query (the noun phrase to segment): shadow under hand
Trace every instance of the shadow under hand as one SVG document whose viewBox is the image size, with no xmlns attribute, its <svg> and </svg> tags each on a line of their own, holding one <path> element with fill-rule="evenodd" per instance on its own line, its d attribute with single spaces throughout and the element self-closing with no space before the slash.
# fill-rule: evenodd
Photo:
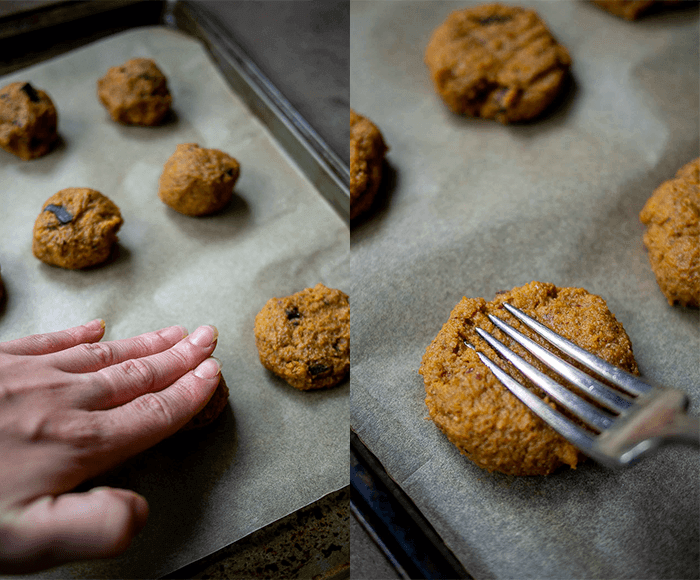
<svg viewBox="0 0 700 580">
<path fill-rule="evenodd" d="M 194 430 L 177 433 L 153 447 L 130 459 L 117 468 L 82 485 L 77 491 L 85 491 L 97 486 L 108 486 L 133 490 L 147 498 L 150 510 L 148 523 L 124 555 L 115 559 L 74 564 L 70 567 L 82 577 L 98 578 L 155 578 L 169 568 L 176 554 L 187 554 L 198 529 L 206 526 L 206 511 L 221 507 L 213 504 L 212 492 L 233 466 L 238 446 L 234 414 L 229 403 L 219 417 L 210 425 Z"/>
</svg>

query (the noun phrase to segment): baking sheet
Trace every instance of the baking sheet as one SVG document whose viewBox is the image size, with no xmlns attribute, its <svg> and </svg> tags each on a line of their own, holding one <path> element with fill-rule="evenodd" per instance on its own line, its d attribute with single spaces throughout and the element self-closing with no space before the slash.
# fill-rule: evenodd
<svg viewBox="0 0 700 580">
<path fill-rule="evenodd" d="M 462 296 L 492 298 L 496 292 L 537 280 L 582 287 L 603 297 L 629 334 L 644 378 L 677 387 L 691 395 L 691 414 L 700 409 L 700 343 L 698 310 L 669 306 L 657 286 L 644 249 L 638 214 L 652 190 L 698 154 L 699 53 L 697 5 L 658 13 L 633 23 L 615 17 L 584 1 L 518 2 L 535 8 L 573 57 L 572 85 L 549 113 L 537 121 L 512 126 L 452 115 L 435 94 L 422 55 L 433 30 L 453 11 L 470 2 L 351 2 L 351 106 L 378 124 L 389 146 L 383 192 L 370 217 L 353 227 L 351 237 L 352 352 L 351 426 L 420 509 L 469 572 L 477 578 L 691 578 L 699 577 L 700 467 L 697 449 L 671 447 L 627 470 L 610 471 L 591 463 L 545 477 L 516 478 L 482 471 L 458 452 L 426 415 L 423 380 L 417 372 L 425 350 Z"/>
<path fill-rule="evenodd" d="M 124 338 L 177 323 L 191 330 L 201 324 L 215 324 L 220 332 L 217 355 L 231 392 L 228 409 L 212 427 L 165 441 L 96 482 L 132 488 L 148 498 L 152 512 L 147 526 L 124 555 L 114 560 L 65 566 L 36 576 L 48 577 L 151 578 L 161 576 L 210 553 L 348 484 L 348 384 L 318 392 L 299 392 L 266 371 L 259 363 L 253 337 L 254 316 L 269 298 L 289 294 L 321 282 L 348 292 L 348 227 L 293 164 L 275 140 L 229 88 L 198 42 L 170 28 L 152 27 L 121 34 L 0 79 L 0 86 L 23 79 L 47 91 L 58 108 L 61 146 L 43 159 L 24 162 L 0 150 L 0 186 L 4 202 L 4 217 L 0 226 L 0 265 L 9 298 L 0 317 L 0 340 L 65 328 L 102 316 L 107 324 L 105 340 Z M 32 226 L 45 200 L 61 188 L 82 186 L 96 188 L 118 204 L 124 217 L 117 257 L 104 266 L 84 271 L 68 271 L 42 264 L 31 255 Z M 241 173 L 231 205 L 216 216 L 201 218 L 186 217 L 167 208 L 157 197 L 157 182 L 166 159 L 185 141 L 224 150 L 240 160 Z M 169 79 L 175 116 L 158 129 L 115 125 L 96 98 L 96 81 L 107 69 L 137 55 L 154 58 Z"/>
</svg>

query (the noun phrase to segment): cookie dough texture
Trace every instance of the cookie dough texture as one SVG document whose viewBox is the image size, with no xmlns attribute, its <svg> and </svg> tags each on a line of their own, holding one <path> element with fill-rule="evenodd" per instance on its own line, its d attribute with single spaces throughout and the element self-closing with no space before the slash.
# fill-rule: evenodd
<svg viewBox="0 0 700 580">
<path fill-rule="evenodd" d="M 599 0 L 592 0 L 594 4 L 607 11 L 617 16 L 630 20 L 635 20 L 653 7 L 673 4 L 677 4 L 677 0 Z"/>
<path fill-rule="evenodd" d="M 60 191 L 49 198 L 45 203 L 34 225 L 32 250 L 36 257 L 46 263 L 69 269 L 80 269 L 99 264 L 107 260 L 113 246 L 117 241 L 117 233 L 123 222 L 119 208 L 108 198 L 96 190 L 85 188 L 69 188 Z"/>
<path fill-rule="evenodd" d="M 663 183 L 653 192 L 640 213 L 640 221 L 648 227 L 643 238 L 651 265 L 660 288 L 670 304 L 677 303 L 684 306 L 700 307 L 700 157 L 682 167 L 674 178 Z"/>
<path fill-rule="evenodd" d="M 210 214 L 220 210 L 232 199 L 234 186 L 240 174 L 240 166 L 236 159 L 219 150 L 201 148 L 198 144 L 189 143 L 178 145 L 175 152 L 165 163 L 163 172 L 160 178 L 158 195 L 163 202 L 173 209 L 185 215 L 198 216 Z"/>
<path fill-rule="evenodd" d="M 29 82 L 14 82 L 0 89 L 0 147 L 24 160 L 31 160 L 47 154 L 53 147 L 58 138 L 57 131 L 58 116 L 54 104 L 48 95 L 44 91 L 34 88 Z"/>
<path fill-rule="evenodd" d="M 171 107 L 172 98 L 168 88 L 166 78 L 152 59 L 144 58 L 134 58 L 117 67 L 111 67 L 103 78 L 99 79 L 97 85 L 99 98 L 115 122 L 132 125 L 151 126 L 160 124 L 163 120 Z"/>
<path fill-rule="evenodd" d="M 513 475 L 547 475 L 563 464 L 575 468 L 582 458 L 576 448 L 550 428 L 504 387 L 463 341 L 467 342 L 499 364 L 506 364 L 474 331 L 480 326 L 543 371 L 543 366 L 494 326 L 486 316 L 491 313 L 532 338 L 534 334 L 502 307 L 503 302 L 510 303 L 581 347 L 615 365 L 633 373 L 638 372 L 630 341 L 622 326 L 610 312 L 603 299 L 580 288 L 559 288 L 550 283 L 532 282 L 524 286 L 498 294 L 490 303 L 481 298 L 463 298 L 452 311 L 449 318 L 426 351 L 419 372 L 423 375 L 430 418 L 459 450 L 480 467 Z M 524 380 L 534 391 L 538 388 Z"/>
<path fill-rule="evenodd" d="M 350 312 L 348 296 L 340 290 L 331 289 L 319 283 L 315 287 L 306 289 L 286 297 L 270 299 L 256 316 L 254 333 L 261 364 L 299 390 L 310 390 L 334 386 L 343 380 L 349 372 L 350 336 Z"/>
<path fill-rule="evenodd" d="M 180 431 L 188 431 L 194 429 L 204 427 L 212 423 L 224 410 L 228 402 L 229 394 L 229 390 L 225 380 L 221 374 L 220 380 L 218 385 L 212 396 L 204 408 L 191 419 Z"/>
<path fill-rule="evenodd" d="M 353 219 L 365 212 L 371 207 L 380 186 L 385 153 L 388 149 L 378 128 L 370 120 L 350 109 L 350 217 Z"/>
<path fill-rule="evenodd" d="M 453 113 L 499 120 L 503 124 L 531 119 L 541 114 L 550 104 L 561 90 L 571 63 L 568 51 L 556 41 L 534 10 L 497 4 L 487 4 L 453 12 L 434 32 L 426 49 L 425 58 L 436 90 Z"/>
</svg>

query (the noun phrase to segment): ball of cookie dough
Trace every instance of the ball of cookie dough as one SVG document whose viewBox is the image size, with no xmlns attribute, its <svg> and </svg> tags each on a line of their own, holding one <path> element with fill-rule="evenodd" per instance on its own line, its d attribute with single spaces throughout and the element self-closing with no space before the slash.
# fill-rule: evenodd
<svg viewBox="0 0 700 580">
<path fill-rule="evenodd" d="M 431 419 L 461 452 L 483 469 L 515 475 L 547 475 L 563 464 L 574 468 L 582 458 L 577 449 L 536 416 L 498 380 L 465 341 L 496 362 L 501 360 L 498 355 L 474 330 L 481 327 L 544 372 L 546 367 L 516 344 L 490 321 L 487 314 L 501 318 L 524 334 L 533 337 L 533 333 L 501 306 L 506 301 L 589 352 L 631 373 L 638 373 L 630 341 L 621 324 L 609 310 L 603 299 L 580 288 L 561 288 L 549 283 L 532 282 L 524 286 L 500 293 L 490 303 L 481 298 L 463 298 L 452 311 L 449 318 L 424 354 L 419 372 L 423 375 L 426 392 L 426 403 Z M 526 380 L 525 385 L 537 392 L 538 388 Z"/>
<path fill-rule="evenodd" d="M 617 16 L 630 20 L 635 20 L 653 7 L 676 4 L 681 0 L 591 0 L 601 8 Z"/>
<path fill-rule="evenodd" d="M 186 215 L 199 216 L 213 213 L 223 208 L 232 198 L 234 185 L 240 175 L 240 166 L 236 159 L 219 150 L 200 148 L 197 144 L 190 143 L 178 145 L 175 152 L 165 163 L 163 172 L 160 178 L 158 195 L 163 202 L 173 209 Z"/>
<path fill-rule="evenodd" d="M 385 154 L 388 149 L 378 128 L 370 120 L 350 109 L 350 218 L 354 219 L 361 214 L 367 211 L 371 206 L 381 183 L 383 162 Z"/>
<path fill-rule="evenodd" d="M 660 288 L 670 304 L 678 303 L 683 306 L 700 306 L 700 157 L 682 167 L 674 178 L 663 183 L 653 192 L 640 213 L 640 221 L 648 227 L 643 238 L 652 268 Z"/>
<path fill-rule="evenodd" d="M 264 367 L 276 374 L 297 389 L 308 390 L 334 386 L 343 380 L 349 371 L 350 335 L 350 312 L 348 296 L 340 290 L 330 289 L 319 283 L 313 288 L 309 288 L 283 298 L 271 298 L 256 316 L 254 332 L 260 360 Z"/>
<path fill-rule="evenodd" d="M 51 196 L 45 203 L 34 225 L 32 250 L 36 257 L 46 263 L 69 269 L 80 269 L 102 263 L 109 257 L 112 247 L 117 241 L 117 233 L 123 222 L 119 208 L 108 198 L 96 190 L 85 188 L 67 188 Z"/>
<path fill-rule="evenodd" d="M 217 387 L 209 401 L 202 410 L 198 413 L 186 424 L 181 428 L 181 432 L 206 426 L 212 423 L 224 410 L 228 402 L 229 394 L 229 390 L 225 380 L 221 374 L 220 379 Z"/>
<path fill-rule="evenodd" d="M 159 125 L 170 109 L 172 100 L 167 84 L 166 78 L 152 59 L 144 58 L 134 58 L 117 67 L 111 67 L 103 78 L 99 79 L 97 85 L 99 99 L 106 108 L 114 121 L 125 124 L 147 126 Z"/>
<path fill-rule="evenodd" d="M 535 11 L 514 6 L 487 4 L 454 12 L 434 32 L 426 49 L 425 58 L 436 90 L 450 109 L 458 114 L 495 119 L 505 124 L 534 118 L 544 111 L 560 91 L 571 63 L 568 51 L 555 40 Z"/>
<path fill-rule="evenodd" d="M 28 160 L 43 156 L 51 150 L 57 139 L 57 113 L 53 103 L 48 95 L 44 91 L 34 88 L 29 82 L 14 82 L 0 89 L 0 147 L 24 160 Z"/>
</svg>

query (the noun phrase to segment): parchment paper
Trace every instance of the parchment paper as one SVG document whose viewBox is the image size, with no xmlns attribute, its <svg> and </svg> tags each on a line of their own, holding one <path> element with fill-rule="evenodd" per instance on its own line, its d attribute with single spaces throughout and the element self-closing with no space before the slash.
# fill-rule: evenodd
<svg viewBox="0 0 700 580">
<path fill-rule="evenodd" d="M 462 456 L 427 417 L 422 377 L 417 372 L 426 348 L 462 296 L 492 298 L 496 292 L 537 280 L 580 287 L 603 296 L 630 336 L 643 377 L 685 390 L 692 399 L 691 413 L 697 414 L 700 403 L 700 351 L 698 310 L 669 306 L 658 288 L 646 256 L 638 213 L 655 188 L 698 154 L 698 14 L 695 6 L 662 12 L 631 24 L 584 2 L 518 2 L 535 8 L 573 57 L 573 84 L 558 104 L 541 120 L 510 126 L 452 115 L 435 93 L 422 57 L 431 33 L 451 12 L 469 2 L 360 2 L 351 3 L 351 107 L 372 119 L 381 129 L 390 148 L 383 197 L 371 216 L 351 231 L 352 342 L 351 426 L 433 525 L 470 574 L 480 578 L 699 578 L 700 463 L 697 449 L 671 447 L 627 470 L 611 471 L 592 463 L 544 477 L 519 478 L 486 473 Z"/>
<path fill-rule="evenodd" d="M 170 29 L 155 27 L 125 33 L 0 79 L 0 87 L 14 80 L 28 80 L 49 93 L 58 108 L 62 146 L 44 158 L 27 163 L 0 151 L 3 217 L 0 223 L 0 264 L 9 299 L 0 318 L 0 340 L 70 327 L 101 316 L 107 323 L 105 340 L 125 338 L 174 324 L 183 324 L 191 331 L 200 324 L 215 324 L 221 333 L 215 354 L 223 363 L 223 372 L 231 391 L 228 410 L 212 427 L 163 442 L 95 483 L 126 486 L 145 495 L 151 506 L 150 522 L 124 556 L 110 561 L 64 567 L 39 575 L 43 577 L 155 578 L 216 550 L 348 484 L 348 384 L 318 392 L 299 392 L 266 371 L 259 363 L 253 335 L 254 316 L 270 297 L 287 295 L 320 282 L 348 292 L 348 228 L 293 164 L 267 131 L 230 90 L 198 42 Z M 102 267 L 71 272 L 46 265 L 34 258 L 31 251 L 32 227 L 45 199 L 63 187 L 91 187 L 107 195 L 120 207 L 124 220 L 117 257 Z M 187 217 L 170 210 L 157 197 L 158 179 L 167 158 L 185 141 L 223 150 L 240 160 L 241 172 L 232 204 L 218 215 L 204 218 Z M 153 57 L 169 79 L 176 118 L 159 128 L 126 127 L 113 123 L 96 97 L 96 82 L 109 68 L 135 56 Z"/>
</svg>

